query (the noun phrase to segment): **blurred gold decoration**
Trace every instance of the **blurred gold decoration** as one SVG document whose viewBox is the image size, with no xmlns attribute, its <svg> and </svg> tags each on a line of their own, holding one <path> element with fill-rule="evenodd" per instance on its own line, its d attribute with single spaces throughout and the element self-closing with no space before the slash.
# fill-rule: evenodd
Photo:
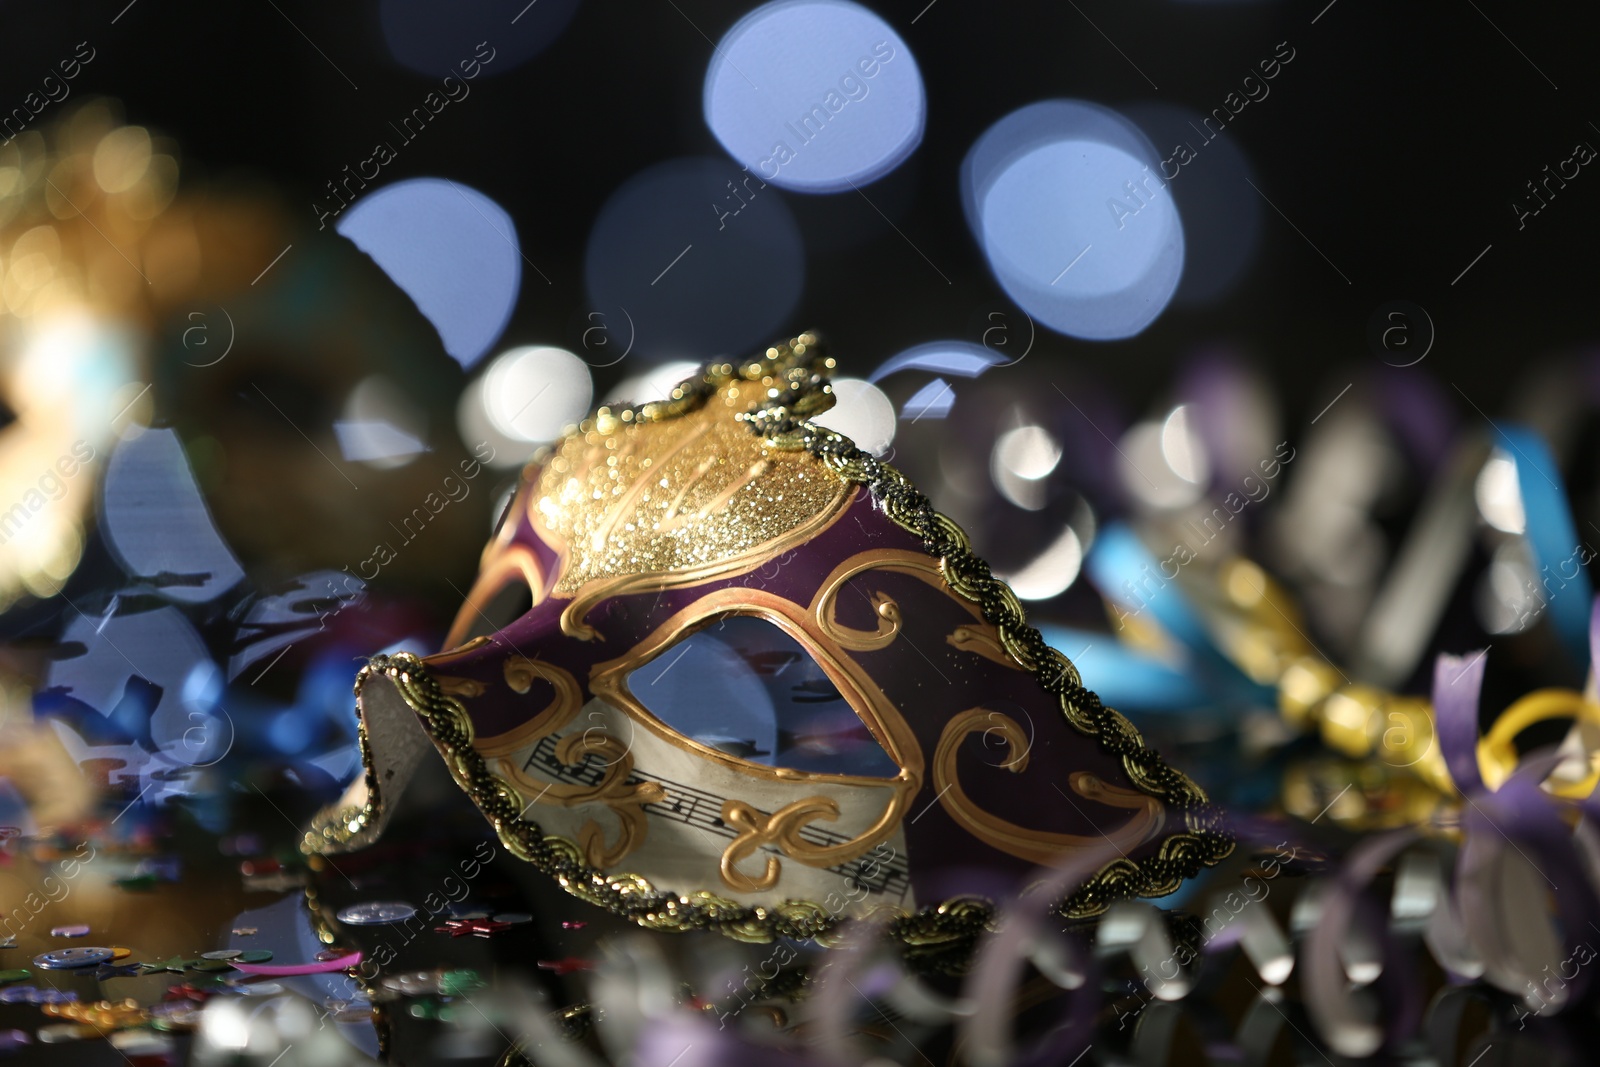
<svg viewBox="0 0 1600 1067">
<path fill-rule="evenodd" d="M 1307 821 L 1325 819 L 1346 828 L 1371 832 L 1405 827 L 1436 826 L 1453 821 L 1448 815 L 1449 801 L 1444 795 L 1411 773 L 1378 763 L 1329 756 L 1297 762 L 1285 771 L 1280 793 L 1284 811 Z"/>
<path fill-rule="evenodd" d="M 140 414 L 144 355 L 136 337 L 150 330 L 156 315 L 150 242 L 176 190 L 177 160 L 142 127 L 120 126 L 110 104 L 96 101 L 79 106 L 42 131 L 28 131 L 0 147 L 0 401 L 14 418 L 0 429 L 0 610 L 22 595 L 49 596 L 59 590 L 79 562 L 100 470 L 119 432 Z"/>
<path fill-rule="evenodd" d="M 177 191 L 178 166 L 172 145 L 157 140 L 143 127 L 122 125 L 112 103 L 98 99 L 81 105 L 42 131 L 27 131 L 0 148 L 0 254 L 5 267 L 0 293 L 9 316 L 24 321 L 84 312 L 134 325 L 152 326 L 155 301 L 149 291 L 159 277 L 168 293 L 175 278 L 170 271 L 151 271 L 165 252 L 161 238 L 171 240 L 163 218 Z"/>
<path fill-rule="evenodd" d="M 1327 747 L 1344 758 L 1295 769 L 1284 779 L 1283 798 L 1286 811 L 1310 819 L 1325 810 L 1328 819 L 1363 830 L 1423 823 L 1460 794 L 1437 739 L 1433 708 L 1429 698 L 1396 694 L 1355 680 L 1321 654 L 1305 633 L 1298 609 L 1283 587 L 1250 559 L 1233 555 L 1211 568 L 1190 566 L 1179 580 L 1200 614 L 1215 646 L 1251 680 L 1275 689 L 1280 713 L 1289 724 L 1304 732 L 1316 732 Z M 1544 689 L 1524 696 L 1502 712 L 1478 742 L 1477 761 L 1485 785 L 1493 790 L 1508 778 L 1521 760 L 1515 739 L 1530 727 L 1546 721 L 1571 721 L 1572 728 L 1560 752 L 1564 758 L 1546 780 L 1546 789 L 1556 796 L 1574 800 L 1589 796 L 1600 781 L 1600 704 L 1593 695 L 1562 689 Z M 1155 623 L 1127 628 L 1124 639 L 1143 647 L 1159 648 L 1171 641 Z M 1328 806 L 1348 786 L 1338 803 Z"/>
<path fill-rule="evenodd" d="M 418 309 L 366 255 L 335 234 L 318 235 L 292 217 L 270 188 L 246 178 L 180 190 L 176 145 L 141 126 L 125 124 L 112 101 L 89 100 L 0 147 L 0 612 L 25 596 L 48 597 L 60 591 L 82 556 L 101 475 L 118 441 L 141 434 L 157 413 L 173 426 L 223 539 L 269 582 L 319 568 L 355 570 L 421 502 L 418 484 L 444 484 L 470 461 L 454 434 L 454 402 L 463 377 Z M 355 389 L 386 385 L 416 417 L 425 447 L 404 470 L 342 463 L 333 423 Z M 454 600 L 445 560 L 468 559 L 493 504 L 488 491 L 440 516 L 426 549 L 401 552 L 392 576 Z M 305 462 L 285 462 L 285 450 L 309 441 Z M 360 485 L 362 508 L 346 496 Z"/>
<path fill-rule="evenodd" d="M 55 123 L 22 134 L 0 147 L 0 401 L 15 420 L 0 427 L 0 611 L 24 594 L 55 595 L 75 568 L 82 552 L 101 471 L 118 439 L 141 433 L 156 408 L 156 338 L 180 313 L 246 287 L 262 265 L 281 251 L 288 224 L 282 212 L 262 197 L 179 197 L 176 146 L 141 126 L 124 125 L 112 101 L 91 100 L 65 112 Z"/>
<path fill-rule="evenodd" d="M 73 1002 L 61 1003 L 48 1003 L 41 1006 L 43 1014 L 76 1022 L 91 1028 L 103 1034 L 130 1027 L 146 1025 L 150 1019 L 149 1013 L 134 1000 L 130 998 L 115 1002 L 106 1000 L 84 1003 Z"/>
<path fill-rule="evenodd" d="M 47 722 L 33 722 L 26 702 L 10 706 L 8 720 L 0 723 L 0 780 L 8 781 L 26 801 L 33 820 L 41 828 L 70 827 L 84 823 L 92 815 L 97 797 L 94 787 Z"/>
</svg>

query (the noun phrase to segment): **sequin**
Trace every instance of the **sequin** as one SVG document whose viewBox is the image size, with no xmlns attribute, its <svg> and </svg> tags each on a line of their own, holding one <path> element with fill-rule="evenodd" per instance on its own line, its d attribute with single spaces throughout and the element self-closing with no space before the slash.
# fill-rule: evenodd
<svg viewBox="0 0 1600 1067">
<path fill-rule="evenodd" d="M 546 466 L 536 493 L 531 494 L 530 517 L 554 544 L 567 546 L 568 559 L 554 590 L 568 596 L 587 583 L 642 573 L 677 572 L 735 561 L 843 507 L 854 487 L 804 455 L 770 449 L 745 425 L 730 417 L 760 404 L 765 388 L 759 381 L 735 385 L 692 415 L 660 422 L 617 424 L 606 433 L 594 428 L 566 439 Z"/>
</svg>

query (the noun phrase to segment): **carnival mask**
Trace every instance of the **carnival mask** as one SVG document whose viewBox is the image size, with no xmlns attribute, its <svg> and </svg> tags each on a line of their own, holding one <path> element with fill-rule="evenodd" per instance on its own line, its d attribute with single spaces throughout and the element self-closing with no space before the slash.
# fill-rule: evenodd
<svg viewBox="0 0 1600 1067">
<path fill-rule="evenodd" d="M 1062 904 L 1067 916 L 1092 916 L 1114 899 L 1162 895 L 1232 850 L 1198 786 L 1163 762 L 1126 720 L 1082 687 L 1074 666 L 1025 624 L 1018 600 L 971 552 L 964 535 L 891 467 L 808 419 L 832 406 L 828 360 L 808 334 L 743 365 L 711 365 L 661 403 L 600 411 L 529 464 L 441 654 L 374 658 L 356 681 L 368 774 L 306 836 L 308 851 L 360 846 L 377 837 L 397 791 L 431 741 L 510 851 L 557 878 L 569 892 L 655 929 L 714 928 L 743 939 L 824 936 L 844 920 L 882 912 L 933 931 L 985 905 L 947 899 L 960 874 L 1010 878 L 1108 843 L 1120 854 Z"/>
</svg>

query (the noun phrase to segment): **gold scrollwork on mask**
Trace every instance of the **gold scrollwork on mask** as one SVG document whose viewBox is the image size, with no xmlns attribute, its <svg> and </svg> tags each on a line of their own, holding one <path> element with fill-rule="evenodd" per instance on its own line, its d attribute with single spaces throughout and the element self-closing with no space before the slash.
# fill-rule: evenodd
<svg viewBox="0 0 1600 1067">
<path fill-rule="evenodd" d="M 512 756 L 569 725 L 583 706 L 582 688 L 570 672 L 558 666 L 521 656 L 510 656 L 502 667 L 507 685 L 519 693 L 528 693 L 535 679 L 547 680 L 555 690 L 552 702 L 517 729 L 479 740 L 476 747 L 484 757 L 499 757 L 501 771 L 536 803 L 570 808 L 593 803 L 604 805 L 616 815 L 621 826 L 616 841 L 607 843 L 603 828 L 592 818 L 579 829 L 579 840 L 588 863 L 599 868 L 615 864 L 643 843 L 647 829 L 643 806 L 665 798 L 663 787 L 656 782 L 628 783 L 635 767 L 629 745 L 595 726 L 565 736 L 555 743 L 554 756 L 564 768 L 582 765 L 592 755 L 604 760 L 602 776 L 593 785 L 551 782 L 532 777 Z"/>
<path fill-rule="evenodd" d="M 449 696 L 472 698 L 481 696 L 486 690 L 484 683 L 475 679 L 440 674 L 436 676 L 436 680 L 442 692 Z"/>
<path fill-rule="evenodd" d="M 847 581 L 869 571 L 902 573 L 916 577 L 937 589 L 945 591 L 946 583 L 937 561 L 922 554 L 897 549 L 878 549 L 857 553 L 838 565 L 824 580 L 813 598 L 809 609 L 818 630 L 842 648 L 853 652 L 876 651 L 889 646 L 900 634 L 904 622 L 898 603 L 884 591 L 863 592 L 878 620 L 874 630 L 860 630 L 842 625 L 837 619 L 837 600 Z M 974 627 L 982 626 L 981 615 L 966 605 L 974 616 Z"/>
<path fill-rule="evenodd" d="M 1120 827 L 1104 834 L 1080 835 L 1042 831 L 1020 826 L 983 809 L 970 799 L 960 784 L 957 765 L 961 742 L 972 733 L 996 734 L 1006 743 L 1010 759 L 999 767 L 1015 774 L 1028 768 L 1030 740 L 1023 728 L 1008 715 L 979 706 L 952 717 L 943 730 L 933 759 L 933 785 L 938 791 L 939 802 L 955 821 L 979 839 L 1004 852 L 1041 865 L 1059 862 L 1065 854 L 1110 842 L 1120 850 L 1128 850 L 1157 834 L 1165 821 L 1161 801 L 1145 793 L 1110 785 L 1089 772 L 1075 772 L 1068 777 L 1069 790 L 1088 801 L 1137 813 Z"/>
<path fill-rule="evenodd" d="M 503 675 L 507 685 L 519 694 L 528 694 L 535 679 L 543 679 L 555 690 L 551 702 L 521 725 L 508 732 L 478 739 L 477 748 L 486 757 L 506 756 L 564 727 L 576 716 L 584 703 L 581 685 L 571 673 L 558 666 L 514 654 L 503 662 Z"/>
<path fill-rule="evenodd" d="M 857 630 L 838 623 L 834 615 L 834 597 L 837 589 L 826 592 L 816 608 L 816 620 L 820 629 L 844 648 L 854 651 L 876 651 L 892 643 L 900 633 L 902 618 L 898 603 L 885 592 L 872 593 L 869 599 L 878 621 L 875 631 Z"/>
<path fill-rule="evenodd" d="M 529 806 L 548 804 L 568 809 L 596 803 L 609 809 L 617 817 L 619 828 L 615 841 L 607 842 L 604 828 L 592 817 L 579 828 L 578 837 L 586 863 L 603 869 L 617 863 L 645 842 L 648 827 L 644 806 L 665 799 L 665 788 L 657 781 L 628 782 L 634 771 L 634 761 L 628 744 L 600 729 L 593 727 L 564 736 L 555 744 L 553 756 L 563 767 L 580 767 L 593 755 L 603 760 L 600 777 L 593 785 L 546 781 L 532 776 L 513 758 L 500 758 L 500 768 L 522 793 L 533 796 Z"/>
<path fill-rule="evenodd" d="M 775 845 L 786 856 L 813 867 L 826 867 L 849 858 L 860 850 L 853 841 L 842 846 L 819 846 L 799 838 L 799 829 L 817 818 L 833 820 L 839 816 L 838 803 L 829 797 L 815 796 L 793 802 L 768 815 L 741 800 L 725 800 L 721 813 L 723 821 L 741 833 L 724 850 L 720 862 L 721 878 L 731 889 L 746 892 L 765 891 L 775 887 L 781 873 L 781 862 L 774 857 L 766 856 L 764 873 L 751 877 L 736 865 L 764 846 Z"/>
<path fill-rule="evenodd" d="M 643 843 L 648 830 L 644 805 L 661 801 L 667 795 L 659 782 L 627 783 L 634 766 L 633 757 L 624 743 L 615 737 L 593 729 L 565 736 L 556 746 L 556 756 L 564 765 L 580 765 L 591 755 L 598 755 L 607 762 L 600 783 L 592 787 L 551 786 L 540 802 L 551 802 L 563 807 L 574 807 L 591 803 L 602 803 L 618 817 L 620 828 L 617 841 L 607 846 L 603 829 L 591 818 L 579 829 L 579 841 L 589 865 L 604 869 L 618 862 Z"/>
<path fill-rule="evenodd" d="M 996 628 L 986 623 L 974 623 L 956 627 L 946 638 L 947 643 L 958 649 L 984 657 L 1002 666 L 1015 670 L 1022 670 L 1021 665 L 1007 652 Z"/>
<path fill-rule="evenodd" d="M 811 608 L 817 626 L 827 636 L 844 648 L 853 651 L 875 651 L 892 643 L 900 633 L 902 622 L 900 608 L 894 599 L 880 590 L 868 596 L 877 620 L 875 631 L 858 630 L 840 624 L 836 619 L 837 597 L 846 582 L 859 573 L 884 565 L 877 552 L 860 553 L 838 567 L 826 579 L 813 600 Z"/>
</svg>

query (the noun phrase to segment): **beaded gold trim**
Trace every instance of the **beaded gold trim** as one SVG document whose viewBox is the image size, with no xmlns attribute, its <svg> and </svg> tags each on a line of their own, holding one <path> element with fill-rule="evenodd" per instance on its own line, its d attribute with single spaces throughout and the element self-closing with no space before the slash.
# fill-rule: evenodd
<svg viewBox="0 0 1600 1067">
<path fill-rule="evenodd" d="M 315 815 L 300 844 L 302 854 L 312 855 L 325 850 L 328 845 L 339 847 L 359 847 L 370 842 L 359 840 L 369 833 L 383 805 L 376 764 L 371 751 L 365 720 L 358 717 L 357 726 L 359 748 L 367 790 L 367 802 L 361 807 L 350 805 L 324 808 Z M 361 678 L 359 673 L 355 692 L 359 694 Z"/>
<path fill-rule="evenodd" d="M 745 364 L 715 364 L 677 386 L 667 400 L 625 408 L 602 407 L 576 430 L 606 433 L 628 423 L 674 418 L 692 410 L 733 380 L 766 382 L 767 401 L 740 417 L 774 449 L 804 450 L 847 480 L 866 487 L 891 520 L 922 540 L 952 591 L 978 605 L 1008 654 L 1058 699 L 1066 722 L 1120 760 L 1134 785 L 1182 814 L 1184 829 L 1164 838 L 1156 855 L 1139 862 L 1124 857 L 1108 863 L 1058 906 L 1062 916 L 1077 920 L 1102 913 L 1114 900 L 1169 895 L 1187 878 L 1229 856 L 1235 846 L 1201 789 L 1147 746 L 1134 726 L 1083 686 L 1077 668 L 1027 623 L 1019 599 L 971 550 L 967 537 L 955 522 L 937 512 L 899 471 L 856 447 L 847 437 L 807 421 L 834 403 L 828 377 L 836 363 L 820 353 L 817 336 L 807 332 Z M 517 791 L 490 770 L 472 744 L 472 725 L 461 702 L 443 692 L 417 656 L 375 656 L 357 675 L 356 694 L 374 674 L 386 677 L 417 715 L 445 758 L 451 774 L 489 820 L 507 850 L 552 877 L 571 894 L 651 929 L 678 931 L 706 929 L 743 941 L 764 942 L 783 937 L 833 944 L 847 922 L 815 902 L 791 900 L 773 907 L 743 905 L 704 891 L 682 895 L 662 890 L 636 874 L 603 872 L 587 864 L 578 846 L 522 817 Z M 896 909 L 887 931 L 912 953 L 935 954 L 975 937 L 993 922 L 995 907 L 986 900 L 959 898 L 909 913 Z M 351 839 L 367 826 L 376 810 L 373 792 L 365 810 L 307 833 L 301 848 L 308 852 Z"/>
</svg>

